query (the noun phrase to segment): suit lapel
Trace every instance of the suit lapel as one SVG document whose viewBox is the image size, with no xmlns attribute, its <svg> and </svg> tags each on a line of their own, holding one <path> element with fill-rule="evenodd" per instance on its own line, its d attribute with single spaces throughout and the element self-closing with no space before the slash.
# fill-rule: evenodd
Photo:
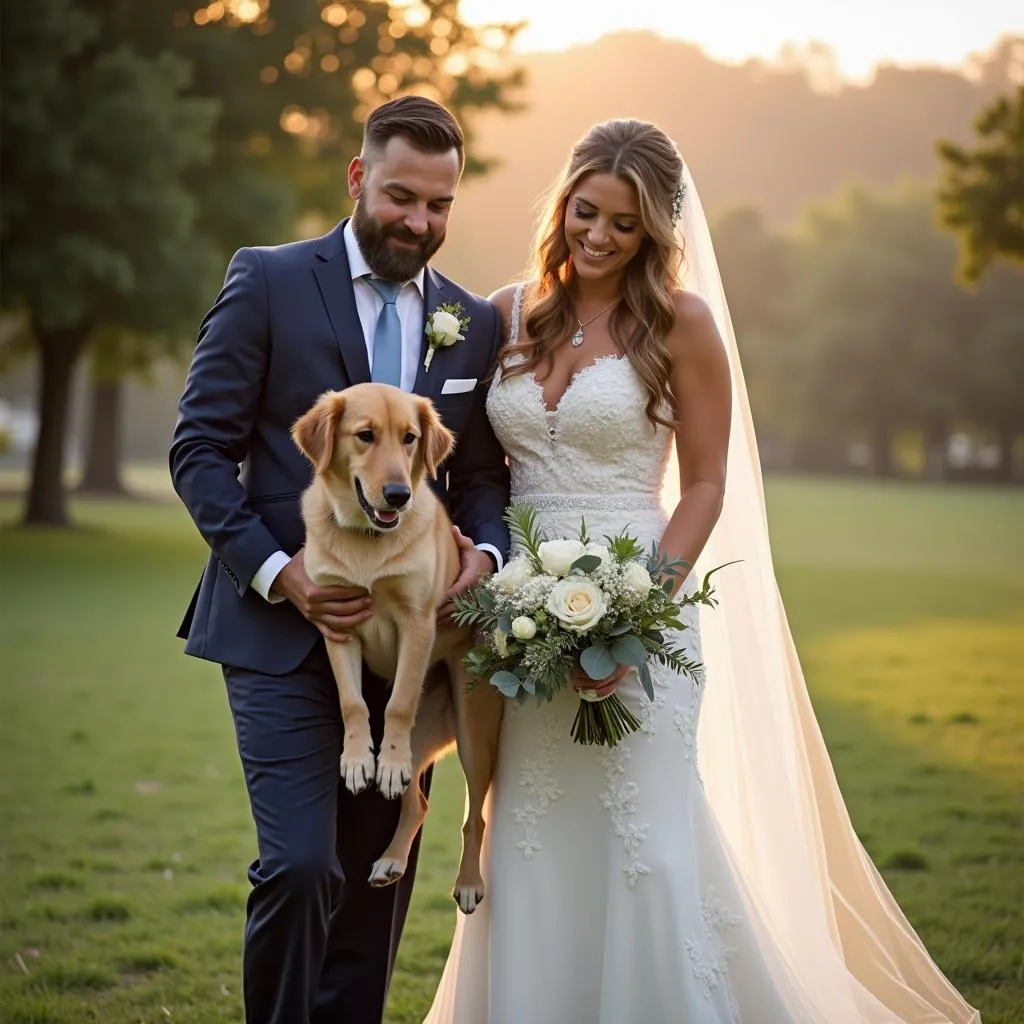
<svg viewBox="0 0 1024 1024">
<path fill-rule="evenodd" d="M 425 331 L 426 322 L 435 310 L 443 303 L 448 301 L 444 281 L 428 266 L 425 271 L 424 280 L 424 327 L 414 387 L 414 392 L 429 398 L 438 393 L 444 378 L 443 365 L 447 349 L 439 348 L 435 351 L 429 371 L 425 370 L 424 363 L 428 347 Z"/>
<path fill-rule="evenodd" d="M 370 370 L 365 340 L 355 301 L 350 269 L 343 236 L 346 219 L 324 238 L 317 250 L 313 271 L 337 341 L 350 385 L 370 380 Z"/>
</svg>

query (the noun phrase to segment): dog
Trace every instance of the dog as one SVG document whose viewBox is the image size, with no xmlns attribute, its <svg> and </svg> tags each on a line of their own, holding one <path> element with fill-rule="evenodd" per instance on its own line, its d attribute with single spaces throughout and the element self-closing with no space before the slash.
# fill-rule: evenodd
<svg viewBox="0 0 1024 1024">
<path fill-rule="evenodd" d="M 371 868 L 369 884 L 380 887 L 397 881 L 406 870 L 410 849 L 428 808 L 418 780 L 427 767 L 456 745 L 467 783 L 468 809 L 463 831 L 463 851 L 453 896 L 465 915 L 473 912 L 485 895 L 480 868 L 484 803 L 493 773 L 501 714 L 501 695 L 487 684 L 470 688 L 462 659 L 474 640 L 471 631 L 437 619 L 437 610 L 460 570 L 459 552 L 448 515 L 428 483 L 454 448 L 454 439 L 429 400 L 386 384 L 361 383 L 340 391 L 326 391 L 292 427 L 292 439 L 314 466 L 314 478 L 300 501 L 306 536 L 303 558 L 306 572 L 315 584 L 364 587 L 373 597 L 372 616 L 351 629 L 350 642 L 325 642 L 338 689 L 344 732 L 340 771 L 345 787 L 357 794 L 374 781 L 385 798 L 402 798 L 399 822 L 388 848 Z M 395 680 L 386 707 L 382 744 L 375 758 L 366 703 L 362 695 L 362 663 L 377 676 Z M 448 672 L 429 670 L 442 664 Z"/>
</svg>

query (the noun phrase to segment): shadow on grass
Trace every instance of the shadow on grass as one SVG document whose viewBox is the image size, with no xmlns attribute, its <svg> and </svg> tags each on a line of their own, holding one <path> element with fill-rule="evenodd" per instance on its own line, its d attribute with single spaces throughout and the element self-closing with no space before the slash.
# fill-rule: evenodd
<svg viewBox="0 0 1024 1024">
<path fill-rule="evenodd" d="M 982 770 L 966 770 L 935 759 L 922 747 L 897 741 L 873 714 L 846 701 L 817 696 L 813 701 L 855 829 L 902 908 L 938 964 L 972 1004 L 980 1008 L 985 1022 L 1016 1022 L 1024 1005 L 1024 981 L 1020 972 L 1024 930 L 1019 908 L 1024 900 L 1024 805 L 1019 785 L 1012 778 L 992 778 Z M 977 726 L 961 725 L 950 728 L 969 729 Z"/>
</svg>

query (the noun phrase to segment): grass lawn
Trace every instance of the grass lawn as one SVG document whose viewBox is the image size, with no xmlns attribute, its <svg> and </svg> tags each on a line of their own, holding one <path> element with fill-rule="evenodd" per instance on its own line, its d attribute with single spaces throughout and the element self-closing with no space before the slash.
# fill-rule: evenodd
<svg viewBox="0 0 1024 1024">
<path fill-rule="evenodd" d="M 75 502 L 78 529 L 65 533 L 0 529 L 0 1016 L 4 1024 L 240 1022 L 239 967 L 247 866 L 255 843 L 218 669 L 183 657 L 173 633 L 203 561 L 203 546 L 177 504 Z M 814 700 L 855 824 L 908 916 L 943 969 L 991 1024 L 1024 1022 L 1024 695 L 1021 691 L 1024 634 L 1024 493 L 1010 491 L 778 479 L 769 482 L 770 517 L 780 579 Z M 462 797 L 458 768 L 449 760 L 438 772 L 416 894 L 391 1000 L 388 1024 L 419 1024 L 443 962 L 455 913 L 448 894 L 457 858 Z M 0 522 L 17 518 L 14 503 L 0 501 Z"/>
</svg>

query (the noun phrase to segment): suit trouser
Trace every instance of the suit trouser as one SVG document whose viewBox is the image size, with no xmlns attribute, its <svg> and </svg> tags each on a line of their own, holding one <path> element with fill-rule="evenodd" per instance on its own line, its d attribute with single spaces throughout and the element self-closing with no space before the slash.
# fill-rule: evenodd
<svg viewBox="0 0 1024 1024">
<path fill-rule="evenodd" d="M 248 869 L 252 890 L 248 899 L 243 961 L 243 985 L 246 1024 L 376 1024 L 380 1022 L 412 889 L 420 837 L 416 837 L 405 878 L 395 885 L 375 890 L 366 883 L 372 863 L 385 851 L 396 826 L 401 804 L 384 799 L 374 786 L 354 797 L 339 781 L 342 732 L 338 695 L 323 643 L 319 641 L 297 670 L 281 677 L 225 666 L 224 674 L 258 840 L 259 856 Z M 370 709 L 374 742 L 379 748 L 388 689 L 364 669 L 364 696 Z"/>
</svg>

